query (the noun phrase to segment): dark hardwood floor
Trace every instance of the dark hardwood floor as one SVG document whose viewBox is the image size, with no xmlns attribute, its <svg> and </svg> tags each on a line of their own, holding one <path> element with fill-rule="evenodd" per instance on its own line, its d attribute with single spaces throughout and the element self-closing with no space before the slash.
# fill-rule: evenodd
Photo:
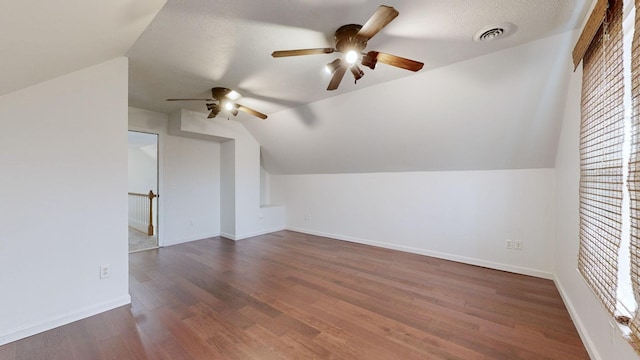
<svg viewBox="0 0 640 360">
<path fill-rule="evenodd" d="M 285 231 L 236 242 L 215 238 L 130 255 L 130 289 L 132 304 L 0 347 L 0 359 L 314 359 L 589 359 L 553 281 L 493 270 L 443 260 Z"/>
</svg>

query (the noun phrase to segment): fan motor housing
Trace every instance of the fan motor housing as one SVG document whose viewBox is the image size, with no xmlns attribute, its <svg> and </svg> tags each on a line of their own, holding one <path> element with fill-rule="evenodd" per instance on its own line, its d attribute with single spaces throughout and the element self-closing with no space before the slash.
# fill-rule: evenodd
<svg viewBox="0 0 640 360">
<path fill-rule="evenodd" d="M 219 101 L 224 98 L 227 94 L 231 92 L 231 89 L 226 88 L 222 87 L 215 87 L 213 88 L 212 89 L 212 94 L 213 98 Z"/>
<path fill-rule="evenodd" d="M 340 52 L 345 53 L 350 50 L 354 50 L 360 52 L 365 48 L 367 44 L 367 40 L 361 37 L 356 36 L 362 27 L 362 25 L 354 24 L 347 24 L 349 25 L 344 25 L 337 29 L 335 33 L 335 37 L 336 49 Z"/>
</svg>

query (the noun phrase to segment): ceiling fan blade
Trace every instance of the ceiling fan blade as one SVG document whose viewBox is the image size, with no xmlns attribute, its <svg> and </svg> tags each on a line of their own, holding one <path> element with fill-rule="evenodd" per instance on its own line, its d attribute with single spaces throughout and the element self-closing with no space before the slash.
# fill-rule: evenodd
<svg viewBox="0 0 640 360">
<path fill-rule="evenodd" d="M 260 118 L 262 119 L 266 119 L 267 117 L 267 115 L 247 107 L 239 104 L 235 104 L 236 109 L 247 113 Z"/>
<path fill-rule="evenodd" d="M 423 68 L 424 63 L 413 60 L 405 58 L 390 54 L 380 52 L 370 51 L 366 56 L 367 59 L 374 59 L 382 63 L 404 69 L 416 72 Z M 375 61 L 374 64 L 375 67 Z"/>
<path fill-rule="evenodd" d="M 208 116 L 208 118 L 213 118 L 217 116 L 220 111 L 220 107 L 218 104 L 212 103 L 207 103 L 206 106 L 207 108 L 210 112 Z"/>
<path fill-rule="evenodd" d="M 347 65 L 346 67 L 342 61 L 341 65 L 336 69 L 330 82 L 327 88 L 327 90 L 333 90 L 337 89 L 347 69 Z"/>
<path fill-rule="evenodd" d="M 358 37 L 368 40 L 378 33 L 378 32 L 398 16 L 399 12 L 392 7 L 381 5 L 369 19 L 362 27 L 357 34 Z"/>
<path fill-rule="evenodd" d="M 334 53 L 335 49 L 331 48 L 315 48 L 313 49 L 306 49 L 290 50 L 274 51 L 271 55 L 276 58 L 279 57 L 300 56 L 303 55 L 326 54 Z"/>
<path fill-rule="evenodd" d="M 166 99 L 166 101 L 216 101 L 213 99 Z"/>
</svg>

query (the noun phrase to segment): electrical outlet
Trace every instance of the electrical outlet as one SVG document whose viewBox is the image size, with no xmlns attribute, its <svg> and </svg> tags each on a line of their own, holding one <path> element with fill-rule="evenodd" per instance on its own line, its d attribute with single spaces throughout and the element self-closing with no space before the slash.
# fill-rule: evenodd
<svg viewBox="0 0 640 360">
<path fill-rule="evenodd" d="M 513 248 L 513 244 L 512 240 L 508 240 L 510 239 L 506 240 L 506 244 L 505 245 L 507 249 L 511 249 Z"/>
<path fill-rule="evenodd" d="M 523 248 L 523 242 L 520 240 L 515 240 L 514 243 L 514 249 L 517 250 L 522 250 Z"/>
<path fill-rule="evenodd" d="M 100 279 L 102 279 L 107 278 L 111 276 L 110 265 L 111 264 L 100 265 Z"/>
</svg>

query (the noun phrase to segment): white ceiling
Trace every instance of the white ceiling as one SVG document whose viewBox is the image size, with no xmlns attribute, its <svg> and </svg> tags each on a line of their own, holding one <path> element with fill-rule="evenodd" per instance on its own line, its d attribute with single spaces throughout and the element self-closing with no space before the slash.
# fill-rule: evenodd
<svg viewBox="0 0 640 360">
<path fill-rule="evenodd" d="M 0 96 L 10 92 L 124 55 L 164 4 L 166 0 L 74 0 L 54 1 L 32 0 L 0 0 L 0 67 L 2 75 L 0 83 Z"/>
<path fill-rule="evenodd" d="M 311 0 L 267 1 L 245 0 L 223 1 L 199 0 L 170 0 L 130 50 L 130 105 L 142 108 L 169 113 L 181 107 L 206 112 L 204 103 L 167 103 L 166 98 L 209 97 L 209 89 L 217 85 L 235 89 L 245 96 L 243 104 L 269 114 L 395 79 L 416 74 L 381 64 L 374 70 L 364 69 L 366 74 L 356 86 L 348 73 L 337 92 L 325 91 L 329 78 L 322 70 L 324 65 L 336 58 L 338 54 L 304 56 L 274 59 L 269 55 L 275 50 L 306 48 L 333 47 L 332 35 L 340 25 L 352 23 L 363 24 L 381 4 L 392 6 L 399 11 L 400 15 L 369 42 L 367 49 L 390 53 L 424 62 L 422 72 L 573 29 L 582 19 L 589 1 L 579 0 L 394 0 L 375 1 L 355 0 Z M 502 40 L 489 43 L 472 42 L 473 35 L 485 26 L 509 22 L 516 24 L 516 31 Z"/>
<path fill-rule="evenodd" d="M 231 87 L 245 96 L 238 102 L 270 115 L 269 119 L 262 121 L 242 113 L 235 119 L 245 124 L 261 145 L 263 163 L 269 172 L 290 174 L 392 171 L 472 170 L 553 167 L 566 91 L 572 36 L 558 36 L 580 26 L 592 1 L 584 0 L 385 0 L 383 4 L 395 7 L 400 15 L 369 42 L 367 49 L 390 53 L 424 62 L 424 69 L 415 73 L 380 64 L 373 71 L 365 67 L 366 75 L 355 86 L 348 72 L 337 92 L 325 91 L 330 77 L 322 72 L 322 67 L 339 54 L 305 56 L 273 59 L 271 51 L 304 48 L 332 47 L 332 35 L 340 25 L 352 23 L 363 24 L 381 3 L 362 0 L 217 1 L 203 0 L 178 1 L 170 0 L 128 53 L 130 60 L 130 106 L 168 113 L 184 108 L 207 113 L 203 102 L 165 102 L 166 98 L 207 98 L 212 86 Z M 480 43 L 471 40 L 478 31 L 488 26 L 510 22 L 515 30 L 496 42 Z"/>
<path fill-rule="evenodd" d="M 231 87 L 245 96 L 238 102 L 270 115 L 266 122 L 241 112 L 237 117 L 261 144 L 265 168 L 275 173 L 312 173 L 486 169 L 552 167 L 567 81 L 572 36 L 558 36 L 581 25 L 592 0 L 401 0 L 286 0 L 108 0 L 23 1 L 0 0 L 0 67 L 3 73 L 0 95 L 119 56 L 130 57 L 129 106 L 168 113 L 184 108 L 206 113 L 204 102 L 166 102 L 165 98 L 208 97 L 211 86 Z M 333 46 L 333 32 L 343 24 L 364 23 L 381 3 L 398 9 L 399 16 L 368 42 L 367 50 L 377 50 L 425 62 L 418 74 L 379 63 L 374 71 L 364 67 L 365 75 L 356 86 L 348 73 L 337 91 L 325 91 L 329 78 L 321 69 L 339 54 L 305 56 L 274 59 L 269 55 L 275 50 Z M 473 43 L 474 34 L 488 25 L 512 22 L 516 30 L 497 42 Z"/>
<path fill-rule="evenodd" d="M 265 121 L 243 118 L 239 119 L 261 144 L 265 166 L 271 173 L 293 174 L 420 171 L 442 171 L 553 168 L 563 116 L 571 66 L 572 33 L 565 33 L 400 79 L 387 82 L 276 113 Z"/>
</svg>

